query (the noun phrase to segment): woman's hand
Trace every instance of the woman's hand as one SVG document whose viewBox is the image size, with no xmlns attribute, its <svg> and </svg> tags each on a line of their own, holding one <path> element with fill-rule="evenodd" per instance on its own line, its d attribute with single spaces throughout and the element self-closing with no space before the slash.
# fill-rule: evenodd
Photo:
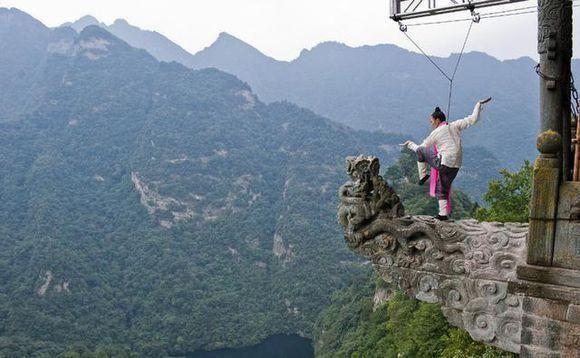
<svg viewBox="0 0 580 358">
<path fill-rule="evenodd" d="M 478 102 L 482 105 L 487 103 L 491 101 L 492 99 L 492 97 L 488 97 L 486 98 L 481 100 Z"/>
<path fill-rule="evenodd" d="M 419 146 L 412 141 L 411 140 L 407 140 L 407 141 L 399 145 L 405 147 L 415 152 L 417 151 L 417 149 Z"/>
</svg>

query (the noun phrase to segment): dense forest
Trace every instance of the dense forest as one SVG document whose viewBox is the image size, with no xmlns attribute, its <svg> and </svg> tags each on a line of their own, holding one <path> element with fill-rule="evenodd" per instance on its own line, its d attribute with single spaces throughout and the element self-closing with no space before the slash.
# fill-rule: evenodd
<svg viewBox="0 0 580 358">
<path fill-rule="evenodd" d="M 308 337 L 319 312 L 329 301 L 329 296 L 362 268 L 360 262 L 344 248 L 335 219 L 336 188 L 345 180 L 343 157 L 366 152 L 388 159 L 403 137 L 384 133 L 359 132 L 334 123 L 289 103 L 263 104 L 241 80 L 217 70 L 194 71 L 176 63 L 161 63 L 144 51 L 135 49 L 99 27 L 87 27 L 80 35 L 69 28 L 49 29 L 21 11 L 4 9 L 0 11 L 0 41 L 5 47 L 0 53 L 0 86 L 13 88 L 11 101 L 3 96 L 0 102 L 0 228 L 0 353 L 10 356 L 41 354 L 53 356 L 70 348 L 91 350 L 127 349 L 146 356 L 160 356 L 197 350 L 250 345 L 276 333 L 300 333 Z"/>
<path fill-rule="evenodd" d="M 263 103 L 247 84 L 231 75 L 215 69 L 191 70 L 180 64 L 160 62 L 145 51 L 133 47 L 98 26 L 88 26 L 80 34 L 68 27 L 51 29 L 17 9 L 0 9 L 0 88 L 11 88 L 0 96 L 0 326 L 0 356 L 79 357 L 184 355 L 188 352 L 251 345 L 278 333 L 294 333 L 313 338 L 320 312 L 331 303 L 330 296 L 368 272 L 368 266 L 346 249 L 336 220 L 337 188 L 347 179 L 342 162 L 347 155 L 366 154 L 380 157 L 387 176 L 401 195 L 410 212 L 432 214 L 435 204 L 411 178 L 415 170 L 409 153 L 400 154 L 398 145 L 408 136 L 351 129 L 288 102 Z M 475 196 L 483 194 L 482 187 L 497 161 L 492 158 L 482 167 L 484 149 L 472 148 L 474 154 L 462 174 Z M 456 189 L 453 199 L 456 217 L 490 214 L 477 208 L 468 194 Z"/>
</svg>

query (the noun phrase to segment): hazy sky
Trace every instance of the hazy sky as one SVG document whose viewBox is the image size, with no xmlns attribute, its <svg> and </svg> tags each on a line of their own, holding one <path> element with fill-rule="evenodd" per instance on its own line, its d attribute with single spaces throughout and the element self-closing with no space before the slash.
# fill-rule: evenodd
<svg viewBox="0 0 580 358">
<path fill-rule="evenodd" d="M 0 6 L 18 8 L 29 13 L 49 26 L 56 26 L 89 14 L 108 24 L 120 17 L 139 27 L 160 32 L 193 53 L 211 44 L 220 32 L 225 31 L 249 43 L 268 55 L 281 60 L 290 60 L 298 56 L 301 50 L 329 40 L 342 42 L 352 46 L 392 43 L 410 49 L 415 50 L 399 31 L 397 25 L 388 18 L 388 0 L 68 0 L 0 0 Z M 514 58 L 522 56 L 536 57 L 536 13 L 505 18 L 487 19 L 474 26 L 467 49 L 486 52 L 501 59 Z M 445 56 L 459 51 L 469 23 L 457 23 L 424 27 L 410 28 L 409 33 L 430 53 Z M 535 1 L 530 0 L 516 4 L 511 4 L 510 8 L 536 5 Z M 579 44 L 580 28 L 575 33 L 575 49 Z M 481 9 L 482 13 L 499 10 L 497 8 Z M 451 16 L 445 15 L 436 19 L 445 19 Z M 458 16 L 465 17 L 469 14 L 465 13 Z M 580 19 L 576 14 L 575 22 Z M 432 18 L 420 21 L 436 20 Z"/>
</svg>

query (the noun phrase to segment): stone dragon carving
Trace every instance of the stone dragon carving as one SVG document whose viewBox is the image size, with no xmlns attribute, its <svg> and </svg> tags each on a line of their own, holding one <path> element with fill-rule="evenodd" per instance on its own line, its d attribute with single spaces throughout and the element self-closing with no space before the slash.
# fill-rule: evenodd
<svg viewBox="0 0 580 358">
<path fill-rule="evenodd" d="M 346 166 L 350 180 L 339 189 L 338 221 L 344 229 L 345 241 L 352 250 L 372 261 L 378 274 L 387 282 L 422 301 L 441 304 L 443 312 L 451 324 L 467 330 L 474 339 L 515 353 L 519 353 L 522 310 L 521 297 L 507 293 L 508 281 L 516 279 L 516 266 L 525 262 L 526 239 L 528 231 L 527 224 L 480 223 L 474 220 L 466 220 L 442 222 L 423 216 L 405 216 L 403 204 L 398 196 L 379 174 L 379 160 L 375 157 L 347 157 Z"/>
</svg>

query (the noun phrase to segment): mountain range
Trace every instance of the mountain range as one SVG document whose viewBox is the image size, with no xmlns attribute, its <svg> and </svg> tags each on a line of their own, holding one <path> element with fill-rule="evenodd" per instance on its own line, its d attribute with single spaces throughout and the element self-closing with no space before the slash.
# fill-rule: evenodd
<svg viewBox="0 0 580 358">
<path fill-rule="evenodd" d="M 346 250 L 336 219 L 337 189 L 346 179 L 343 157 L 360 154 L 377 155 L 385 168 L 399 157 L 399 144 L 407 135 L 353 129 L 286 101 L 264 102 L 245 81 L 215 68 L 195 70 L 176 62 L 162 62 L 147 51 L 132 46 L 99 23 L 75 28 L 65 26 L 52 29 L 20 10 L 0 8 L 0 88 L 6 89 L 0 97 L 0 341 L 0 356 L 57 356 L 67 351 L 99 350 L 115 357 L 124 351 L 154 357 L 254 344 L 277 333 L 296 333 L 310 338 L 319 313 L 328 303 L 332 294 L 366 266 Z M 499 164 L 485 148 L 466 148 L 465 183 L 481 189 Z M 463 195 L 457 205 L 467 212 L 473 204 Z"/>
<path fill-rule="evenodd" d="M 386 165 L 396 158 L 401 135 L 353 130 L 288 102 L 263 103 L 245 82 L 216 69 L 192 70 L 178 63 L 160 62 L 146 51 L 133 47 L 99 26 L 89 25 L 78 33 L 70 27 L 51 29 L 21 10 L 0 8 L 0 88 L 8 89 L 0 97 L 0 323 L 0 356 L 56 356 L 69 349 L 129 350 L 144 356 L 178 355 L 197 350 L 250 345 L 276 333 L 298 333 L 309 337 L 318 313 L 327 304 L 331 293 L 344 285 L 349 277 L 362 269 L 362 264 L 346 250 L 335 218 L 336 192 L 345 179 L 343 157 L 362 153 L 379 155 Z"/>
<path fill-rule="evenodd" d="M 448 82 L 422 55 L 391 45 L 352 47 L 336 42 L 322 43 L 309 50 L 303 50 L 297 59 L 288 62 L 275 60 L 248 44 L 227 33 L 221 33 L 213 44 L 194 54 L 189 54 L 176 44 L 156 32 L 144 31 L 120 19 L 110 26 L 100 24 L 132 45 L 146 50 L 162 61 L 176 61 L 195 69 L 213 67 L 233 74 L 250 85 L 258 96 L 266 102 L 287 100 L 310 109 L 324 116 L 357 129 L 382 130 L 401 133 L 417 138 L 425 136 L 429 131 L 427 118 L 436 105 L 447 110 Z M 491 95 L 495 100 L 487 109 L 482 123 L 465 134 L 465 144 L 487 148 L 505 167 L 514 168 L 535 157 L 535 137 L 539 127 L 538 106 L 538 80 L 534 70 L 535 62 L 529 58 L 501 61 L 481 52 L 467 52 L 463 57 L 455 80 L 450 118 L 457 119 L 469 115 L 476 100 Z M 445 71 L 450 72 L 457 60 L 458 54 L 453 54 L 448 58 L 433 58 Z M 83 27 L 86 19 L 72 24 L 77 30 Z M 578 68 L 578 61 L 574 60 L 574 68 Z M 99 24 L 96 18 L 91 23 Z"/>
</svg>

